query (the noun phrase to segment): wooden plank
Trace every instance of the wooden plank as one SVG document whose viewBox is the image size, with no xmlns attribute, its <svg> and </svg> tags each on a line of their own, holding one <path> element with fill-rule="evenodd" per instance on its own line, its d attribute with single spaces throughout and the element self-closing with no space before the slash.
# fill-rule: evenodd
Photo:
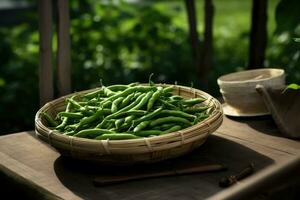
<svg viewBox="0 0 300 200">
<path fill-rule="evenodd" d="M 52 60 L 52 0 L 39 0 L 38 4 L 39 22 L 39 27 L 40 43 L 39 48 L 40 52 L 39 59 L 39 82 L 40 102 L 41 107 L 47 102 L 53 99 L 53 93 Z"/>
<path fill-rule="evenodd" d="M 296 155 L 300 154 L 300 142 L 296 140 L 292 140 L 287 138 L 284 138 L 276 127 L 270 115 L 262 118 L 256 118 L 256 120 L 244 118 L 244 119 L 239 118 L 231 119 L 224 117 L 224 121 L 222 125 L 216 132 L 217 133 L 225 136 L 229 139 L 233 138 L 237 138 L 245 141 L 249 143 L 252 143 L 270 148 L 276 150 L 284 152 L 291 154 Z"/>
<path fill-rule="evenodd" d="M 71 70 L 70 49 L 70 26 L 69 5 L 69 1 L 67 0 L 57 1 L 58 7 L 58 50 L 57 54 L 58 72 L 58 87 L 59 95 L 62 96 L 70 93 L 71 91 Z"/>
<path fill-rule="evenodd" d="M 223 190 L 218 187 L 218 180 L 225 175 L 233 174 L 239 171 L 250 162 L 255 161 L 255 169 L 259 171 L 269 166 L 284 162 L 295 157 L 292 153 L 277 150 L 264 146 L 224 135 L 212 135 L 208 139 L 202 146 L 191 154 L 182 157 L 177 160 L 182 166 L 190 162 L 194 162 L 207 163 L 212 162 L 224 164 L 229 167 L 228 171 L 223 172 L 188 175 L 187 176 L 169 177 L 129 182 L 127 183 L 97 188 L 92 185 L 92 180 L 96 177 L 109 173 L 120 173 L 127 169 L 123 167 L 122 170 L 116 168 L 96 167 L 85 163 L 68 160 L 61 158 L 58 153 L 46 144 L 36 139 L 33 132 L 24 132 L 0 137 L 0 151 L 1 153 L 0 164 L 13 171 L 17 176 L 21 176 L 60 197 L 64 199 L 94 199 L 100 196 L 104 199 L 126 199 L 130 200 L 147 199 L 192 199 L 197 198 L 204 199 Z M 140 170 L 149 169 L 150 165 L 139 167 L 130 167 L 131 170 Z M 170 165 L 176 161 L 159 164 L 163 165 Z M 176 182 L 181 184 L 174 184 Z"/>
<path fill-rule="evenodd" d="M 0 173 L 3 173 L 9 180 L 15 184 L 19 184 L 21 188 L 22 188 L 26 191 L 27 195 L 31 197 L 32 198 L 37 198 L 49 200 L 55 200 L 62 199 L 53 193 L 49 192 L 46 188 L 32 181 L 31 180 L 35 177 L 32 177 L 33 173 L 36 177 L 40 178 L 40 173 L 36 171 L 34 171 L 30 168 L 15 160 L 0 152 L 0 158 L 2 162 L 1 161 L 0 168 Z M 15 173 L 16 169 L 13 168 L 17 168 L 17 172 L 18 171 L 22 170 L 28 172 L 21 174 Z M 7 168 L 8 165 L 11 168 Z M 31 194 L 34 193 L 34 195 Z"/>
<path fill-rule="evenodd" d="M 248 68 L 251 69 L 262 67 L 264 66 L 265 53 L 267 42 L 267 0 L 253 0 L 252 11 L 251 29 L 250 36 L 249 60 L 249 63 Z"/>
</svg>

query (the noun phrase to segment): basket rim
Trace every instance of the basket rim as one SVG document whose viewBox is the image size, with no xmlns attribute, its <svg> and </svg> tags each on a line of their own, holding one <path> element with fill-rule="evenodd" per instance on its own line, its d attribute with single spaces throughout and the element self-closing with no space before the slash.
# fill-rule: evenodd
<svg viewBox="0 0 300 200">
<path fill-rule="evenodd" d="M 80 141 L 84 142 L 97 143 L 103 141 L 109 141 L 110 144 L 119 144 L 131 142 L 135 142 L 137 143 L 146 141 L 145 139 L 151 142 L 157 142 L 162 139 L 166 139 L 170 137 L 174 137 L 180 134 L 186 134 L 199 128 L 203 126 L 207 126 L 210 127 L 210 123 L 207 121 L 211 120 L 219 115 L 223 115 L 223 110 L 220 102 L 215 98 L 209 94 L 199 89 L 194 88 L 180 85 L 167 84 L 163 83 L 159 83 L 155 85 L 166 87 L 170 86 L 174 86 L 178 90 L 182 89 L 189 90 L 195 95 L 200 93 L 201 95 L 206 97 L 208 102 L 213 102 L 216 108 L 210 116 L 197 124 L 175 132 L 167 133 L 169 134 L 160 135 L 153 137 L 143 137 L 135 139 L 113 140 L 97 140 L 93 139 L 76 137 L 72 136 L 65 135 L 57 130 L 52 130 L 42 123 L 41 116 L 41 112 L 43 112 L 46 108 L 50 106 L 50 107 L 55 109 L 55 103 L 56 103 L 69 97 L 75 95 L 87 93 L 101 88 L 98 87 L 86 90 L 79 91 L 66 95 L 60 97 L 48 102 L 41 107 L 37 112 L 35 116 L 35 125 L 36 127 L 38 122 L 42 128 L 45 129 L 48 133 L 55 134 L 56 136 L 71 140 L 80 142 Z M 146 85 L 144 82 L 139 85 Z"/>
</svg>

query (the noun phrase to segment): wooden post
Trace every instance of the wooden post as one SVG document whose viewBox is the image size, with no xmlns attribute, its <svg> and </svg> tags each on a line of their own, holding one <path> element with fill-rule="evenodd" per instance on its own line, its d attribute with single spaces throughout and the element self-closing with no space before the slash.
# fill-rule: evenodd
<svg viewBox="0 0 300 200">
<path fill-rule="evenodd" d="M 60 96 L 68 94 L 71 92 L 71 73 L 70 52 L 70 36 L 69 32 L 70 28 L 69 4 L 69 0 L 58 0 L 58 50 L 57 54 L 58 74 L 58 88 L 59 94 Z"/>
<path fill-rule="evenodd" d="M 185 4 L 187 12 L 188 17 L 189 29 L 190 38 L 192 50 L 193 58 L 193 63 L 198 74 L 201 78 L 202 70 L 200 67 L 200 43 L 198 38 L 197 25 L 197 21 L 195 9 L 195 4 L 194 0 L 185 0 Z"/>
<path fill-rule="evenodd" d="M 249 59 L 249 63 L 248 68 L 251 69 L 262 67 L 263 67 L 264 63 L 265 55 L 265 51 L 267 43 L 267 0 L 253 0 L 252 13 L 251 29 L 250 38 Z"/>
<path fill-rule="evenodd" d="M 214 8 L 212 0 L 205 0 L 204 11 L 204 18 L 205 22 L 204 31 L 204 39 L 203 44 L 201 49 L 200 60 L 200 65 L 202 69 L 203 74 L 200 74 L 202 84 L 206 87 L 208 86 L 208 75 L 210 68 L 211 70 L 212 63 L 212 59 L 213 43 L 212 45 L 213 37 L 213 26 Z"/>
<path fill-rule="evenodd" d="M 52 0 L 39 0 L 38 4 L 39 22 L 39 27 L 40 43 L 39 47 L 40 51 L 39 60 L 40 58 L 39 77 L 39 81 L 40 103 L 41 106 L 47 102 L 53 99 L 53 93 L 52 58 Z"/>
</svg>

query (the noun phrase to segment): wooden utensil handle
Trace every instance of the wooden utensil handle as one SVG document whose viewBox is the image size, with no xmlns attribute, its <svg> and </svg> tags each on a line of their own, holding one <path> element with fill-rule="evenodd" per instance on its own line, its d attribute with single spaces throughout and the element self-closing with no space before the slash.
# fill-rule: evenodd
<svg viewBox="0 0 300 200">
<path fill-rule="evenodd" d="M 155 172 L 136 174 L 131 175 L 111 176 L 96 177 L 93 182 L 97 186 L 103 186 L 128 181 L 144 179 L 149 178 L 162 177 L 167 176 L 182 175 L 194 173 L 209 172 L 214 171 L 218 171 L 226 169 L 226 167 L 222 165 L 218 164 L 210 164 L 212 165 L 207 165 L 201 166 L 191 167 L 183 169 L 171 170 L 167 171 Z"/>
</svg>

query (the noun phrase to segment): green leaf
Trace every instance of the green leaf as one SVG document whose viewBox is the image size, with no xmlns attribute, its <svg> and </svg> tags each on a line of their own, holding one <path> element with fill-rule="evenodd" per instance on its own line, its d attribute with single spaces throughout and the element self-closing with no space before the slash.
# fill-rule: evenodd
<svg viewBox="0 0 300 200">
<path fill-rule="evenodd" d="M 293 83 L 291 84 L 290 84 L 284 89 L 283 93 L 287 91 L 286 90 L 290 89 L 295 90 L 300 90 L 300 85 Z"/>
</svg>

